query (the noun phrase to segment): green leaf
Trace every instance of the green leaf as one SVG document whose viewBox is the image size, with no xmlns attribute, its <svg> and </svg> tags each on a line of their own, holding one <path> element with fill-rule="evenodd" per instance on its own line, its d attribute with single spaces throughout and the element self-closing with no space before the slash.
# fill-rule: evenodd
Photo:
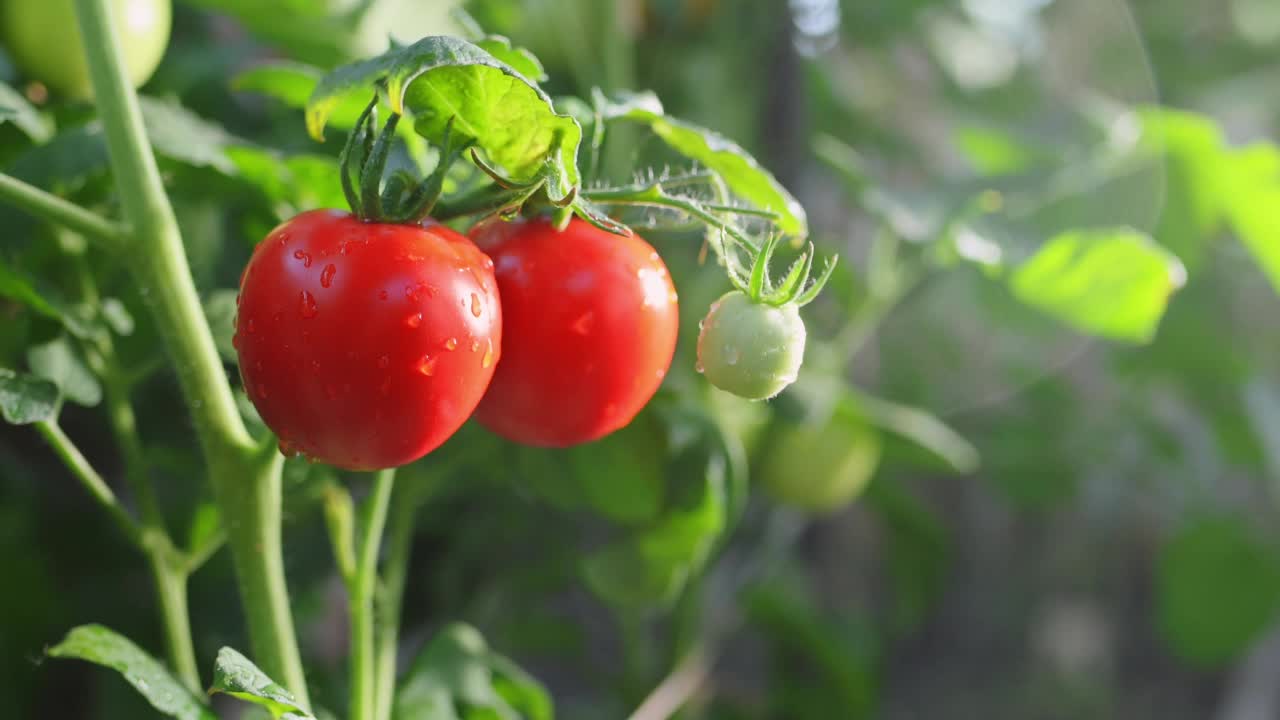
<svg viewBox="0 0 1280 720">
<path fill-rule="evenodd" d="M 320 68 L 292 61 L 277 61 L 258 65 L 237 75 L 232 82 L 232 87 L 238 91 L 259 93 L 275 98 L 289 107 L 303 109 L 307 107 L 308 101 L 325 74 Z M 342 129 L 352 128 L 368 103 L 369 95 L 353 94 L 344 98 L 335 106 L 326 123 Z"/>
<path fill-rule="evenodd" d="M 239 652 L 229 647 L 224 647 L 219 651 L 214 668 L 214 682 L 209 694 L 224 693 L 264 708 L 276 719 L 292 716 L 302 719 L 309 719 L 313 717 L 306 709 L 302 707 L 290 692 L 276 683 Z"/>
<path fill-rule="evenodd" d="M 393 717 L 397 720 L 458 720 L 480 710 L 483 716 L 507 720 L 551 720 L 552 714 L 551 697 L 538 682 L 506 658 L 493 652 L 476 629 L 466 624 L 454 623 L 443 628 L 417 656 L 397 691 Z"/>
<path fill-rule="evenodd" d="M 130 640 L 101 625 L 83 625 L 71 630 L 62 642 L 46 651 L 50 657 L 83 660 L 116 670 L 160 713 L 182 720 L 216 720 L 216 716 L 204 706 L 199 698 L 189 691 L 169 673 L 161 663 L 147 654 Z"/>
<path fill-rule="evenodd" d="M 323 78 L 307 105 L 307 127 L 314 138 L 321 139 L 328 118 L 344 99 L 354 94 L 366 100 L 375 84 L 384 80 L 392 111 L 413 113 L 415 130 L 430 141 L 439 144 L 451 119 L 454 140 L 470 139 L 491 165 L 516 184 L 545 181 L 548 197 L 558 204 L 574 196 L 581 182 L 575 160 L 582 130 L 574 118 L 556 113 L 548 96 L 536 84 L 480 48 L 466 41 L 446 36 L 432 36 L 405 47 L 395 48 L 376 58 L 342 67 Z"/>
<path fill-rule="evenodd" d="M 892 618 L 897 630 L 908 632 L 918 627 L 928 616 L 928 612 L 941 595 L 944 588 L 950 555 L 947 532 L 935 512 L 896 482 L 882 475 L 871 484 L 866 496 L 866 505 L 884 527 L 888 542 L 887 560 L 889 577 L 893 591 Z"/>
<path fill-rule="evenodd" d="M 508 38 L 498 35 L 490 35 L 474 43 L 500 61 L 506 64 L 530 80 L 537 82 L 542 82 L 548 79 L 542 64 L 534 54 L 525 48 L 513 46 Z"/>
<path fill-rule="evenodd" d="M 320 208 L 341 208 L 346 206 L 346 199 L 341 190 L 339 165 L 336 159 L 328 156 L 303 154 L 285 157 L 271 151 L 247 147 L 228 148 L 227 153 L 236 168 L 240 179 L 260 191 L 273 206 L 277 215 L 283 220 L 305 210 Z"/>
<path fill-rule="evenodd" d="M 43 143 L 53 136 L 53 129 L 50 123 L 43 118 L 34 106 L 30 104 L 22 94 L 7 84 L 0 82 L 0 124 L 11 122 L 32 140 L 38 143 Z"/>
<path fill-rule="evenodd" d="M 710 130 L 666 116 L 654 97 L 643 94 L 626 96 L 605 106 L 605 115 L 612 119 L 622 119 L 643 123 L 674 150 L 718 174 L 734 194 L 760 209 L 778 214 L 777 224 L 786 235 L 803 238 L 808 234 L 807 216 L 802 206 L 787 190 L 742 147 Z"/>
<path fill-rule="evenodd" d="M 1206 247 L 1223 219 L 1226 181 L 1225 174 L 1228 168 L 1225 144 L 1221 131 L 1211 119 L 1196 114 L 1163 108 L 1144 108 L 1139 114 L 1142 127 L 1142 148 L 1157 155 L 1164 161 L 1165 191 L 1163 207 L 1154 236 L 1158 241 L 1177 255 L 1191 268 L 1197 267 Z"/>
<path fill-rule="evenodd" d="M 0 261 L 0 296 L 8 298 L 24 305 L 39 314 L 59 322 L 70 332 L 78 337 L 87 337 L 92 330 L 81 318 L 65 307 L 59 302 L 40 293 L 27 278 L 19 274 L 2 261 Z"/>
<path fill-rule="evenodd" d="M 42 345 L 34 346 L 28 349 L 27 360 L 32 373 L 55 383 L 67 399 L 85 407 L 93 407 L 100 403 L 102 398 L 102 388 L 98 380 L 85 364 L 68 339 L 64 336 Z"/>
<path fill-rule="evenodd" d="M 1280 561 L 1273 550 L 1261 544 L 1239 519 L 1214 518 L 1200 520 L 1185 527 L 1163 548 L 1156 568 L 1157 614 L 1160 631 L 1177 654 L 1190 661 L 1205 665 L 1221 665 L 1238 656 L 1271 624 L 1280 605 Z"/>
<path fill-rule="evenodd" d="M 56 384 L 31 375 L 18 373 L 5 368 L 0 368 L 0 415 L 10 424 L 21 425 L 51 420 L 56 417 L 59 403 L 59 392 Z"/>
<path fill-rule="evenodd" d="M 656 519 L 662 508 L 665 486 L 663 462 L 665 455 L 661 437 L 650 421 L 642 418 L 634 421 L 625 428 L 600 440 L 575 447 L 568 452 L 571 469 L 585 496 L 594 509 L 615 522 L 626 524 L 640 524 Z"/>
<path fill-rule="evenodd" d="M 722 531 L 726 523 L 725 465 L 723 456 L 713 455 L 706 465 L 703 481 L 682 488 L 688 497 L 675 499 L 673 507 L 656 524 L 597 550 L 583 560 L 582 573 L 588 588 L 614 607 L 640 609 L 667 604 L 674 600 L 691 573 L 699 568 Z"/>
<path fill-rule="evenodd" d="M 1130 229 L 1065 232 L 1054 237 L 1014 271 L 1009 281 L 1014 295 L 1027 304 L 1056 317 L 1079 330 L 1115 340 L 1144 344 L 1153 337 L 1172 293 L 1181 287 L 1185 280 L 1185 270 L 1177 258 L 1151 241 L 1146 235 Z"/>
<path fill-rule="evenodd" d="M 935 416 L 921 409 L 894 403 L 867 395 L 856 390 L 850 390 L 850 402 L 842 404 L 836 412 L 852 414 L 881 429 L 896 435 L 927 451 L 941 460 L 954 472 L 965 474 L 970 473 L 977 469 L 979 462 L 979 452 L 970 442 Z"/>
<path fill-rule="evenodd" d="M 1229 198 L 1227 202 L 1229 219 L 1234 230 L 1278 293 L 1280 293 L 1280 148 L 1269 144 L 1260 144 L 1239 150 L 1231 156 L 1231 172 Z"/>
</svg>

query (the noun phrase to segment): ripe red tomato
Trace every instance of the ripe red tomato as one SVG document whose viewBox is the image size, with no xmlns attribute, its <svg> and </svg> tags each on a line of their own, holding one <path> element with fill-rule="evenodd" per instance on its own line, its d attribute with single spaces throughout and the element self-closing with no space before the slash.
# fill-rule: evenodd
<svg viewBox="0 0 1280 720">
<path fill-rule="evenodd" d="M 503 303 L 504 323 L 503 359 L 476 414 L 484 427 L 513 441 L 535 446 L 566 447 L 595 440 L 628 424 L 657 391 L 672 361 L 678 330 L 678 300 L 665 264 L 651 246 L 638 236 L 620 237 L 575 218 L 559 233 L 545 220 L 485 223 L 471 232 L 478 245 L 493 258 Z"/>
<path fill-rule="evenodd" d="M 502 316 L 492 262 L 465 237 L 441 225 L 417 226 L 365 223 L 342 211 L 319 210 L 303 213 L 276 228 L 256 249 L 242 277 L 235 340 L 244 385 L 266 424 L 279 436 L 283 452 L 297 452 L 344 469 L 365 470 L 397 466 L 416 460 L 444 442 L 470 416 L 493 375 L 500 351 Z"/>
</svg>

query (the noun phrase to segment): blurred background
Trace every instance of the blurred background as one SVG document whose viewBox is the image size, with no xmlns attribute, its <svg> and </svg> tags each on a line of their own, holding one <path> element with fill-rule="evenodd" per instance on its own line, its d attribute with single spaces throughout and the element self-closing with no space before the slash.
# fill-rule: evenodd
<svg viewBox="0 0 1280 720">
<path fill-rule="evenodd" d="M 406 658 L 445 621 L 466 620 L 551 689 L 561 719 L 624 719 L 675 666 L 691 697 L 680 718 L 1126 718 L 1249 720 L 1280 717 L 1280 333 L 1275 328 L 1280 269 L 1280 3 L 1269 0 L 418 0 L 186 0 L 175 4 L 173 40 L 158 73 L 144 89 L 176 129 L 161 152 L 199 284 L 226 350 L 236 277 L 257 239 L 298 209 L 342 202 L 329 170 L 339 142 L 312 143 L 296 106 L 234 88 L 230 78 L 264 60 L 290 59 L 325 69 L 428 34 L 467 34 L 471 22 L 531 49 L 548 69 L 550 94 L 589 96 L 591 88 L 656 90 L 669 112 L 738 140 L 802 199 L 820 253 L 842 257 L 829 291 L 806 311 L 810 342 L 802 381 L 774 402 L 747 403 L 716 392 L 693 371 L 697 321 L 728 283 L 702 256 L 698 234 L 648 231 L 677 279 L 684 329 L 668 383 L 634 425 L 603 442 L 568 452 L 519 450 L 471 426 L 405 474 L 425 490 L 405 608 Z M 84 665 L 39 663 L 42 649 L 79 622 L 103 622 L 159 650 L 147 569 L 28 427 L 0 429 L 0 693 L 7 717 L 121 718 L 147 715 L 124 682 Z M 321 519 L 325 483 L 366 481 L 293 460 L 288 466 L 286 558 L 317 703 L 342 708 L 346 610 Z M 65 133 L 42 141 L 0 124 L 0 168 L 87 202 L 111 203 L 98 129 L 87 106 L 49 106 Z M 136 396 L 149 461 L 177 529 L 196 522 L 209 497 L 172 376 L 159 373 Z M 192 579 L 198 657 L 245 642 L 226 553 Z M 63 425 L 114 482 L 121 468 L 92 392 L 64 412 Z M 26 347 L 55 340 L 37 317 L 0 304 L 0 365 L 31 363 Z M 33 268 L 57 266 L 44 229 L 4 208 L 0 246 Z M 640 130 L 611 139 L 604 168 L 615 182 L 670 159 Z M 142 364 L 155 355 L 155 334 L 140 313 L 123 349 Z M 127 306 L 140 307 L 138 291 L 107 266 L 103 286 Z M 41 103 L 40 92 L 0 59 L 0 80 Z"/>
</svg>

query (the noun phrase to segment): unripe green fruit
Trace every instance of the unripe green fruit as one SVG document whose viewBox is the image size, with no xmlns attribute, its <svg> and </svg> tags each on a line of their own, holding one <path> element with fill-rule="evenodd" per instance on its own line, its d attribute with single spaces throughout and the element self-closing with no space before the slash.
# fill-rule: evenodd
<svg viewBox="0 0 1280 720">
<path fill-rule="evenodd" d="M 702 324 L 697 347 L 699 369 L 714 386 L 748 399 L 761 400 L 773 397 L 796 380 L 803 360 L 806 337 L 806 330 L 796 305 L 790 304 L 779 307 L 753 302 L 742 292 L 735 290 L 724 295 L 714 303 Z"/>
<path fill-rule="evenodd" d="M 875 430 L 862 424 L 835 420 L 822 426 L 784 424 L 777 432 L 763 465 L 761 477 L 764 487 L 779 502 L 807 511 L 819 513 L 835 511 L 845 507 L 864 491 L 873 475 L 881 455 L 881 439 Z"/>
</svg>

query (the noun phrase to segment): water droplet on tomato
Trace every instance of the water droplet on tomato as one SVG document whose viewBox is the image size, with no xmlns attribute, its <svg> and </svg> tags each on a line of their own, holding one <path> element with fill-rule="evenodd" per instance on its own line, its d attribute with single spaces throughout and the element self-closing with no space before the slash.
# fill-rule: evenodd
<svg viewBox="0 0 1280 720">
<path fill-rule="evenodd" d="M 457 348 L 458 342 L 456 338 L 452 337 L 446 339 L 443 345 L 444 349 L 448 351 L 452 351 Z"/>
<path fill-rule="evenodd" d="M 254 367 L 256 371 L 261 372 L 263 371 L 263 364 L 261 360 L 256 360 L 254 363 Z"/>
<path fill-rule="evenodd" d="M 297 448 L 289 440 L 282 438 L 278 442 L 278 448 L 280 453 L 287 458 L 292 458 L 296 457 L 300 454 Z"/>
<path fill-rule="evenodd" d="M 488 339 L 487 342 L 487 347 L 484 355 L 482 359 L 482 368 L 486 369 L 492 366 L 495 354 L 492 339 Z"/>
<path fill-rule="evenodd" d="M 428 355 L 424 355 L 417 364 L 417 370 L 423 375 L 428 377 L 434 375 L 437 359 Z"/>
<path fill-rule="evenodd" d="M 416 328 L 420 327 L 423 318 L 421 313 L 412 313 L 405 317 L 405 325 L 410 328 Z"/>
<path fill-rule="evenodd" d="M 264 383 L 259 383 L 257 387 L 258 394 L 260 398 L 265 399 L 268 397 L 268 393 L 267 388 Z"/>
<path fill-rule="evenodd" d="M 246 332 L 252 335 L 255 331 L 255 320 L 251 317 L 246 319 Z"/>
<path fill-rule="evenodd" d="M 337 269 L 334 264 L 328 264 L 321 273 L 320 280 L 321 286 L 328 289 L 331 285 Z"/>
<path fill-rule="evenodd" d="M 594 311 L 588 311 L 573 322 L 571 328 L 574 333 L 585 336 L 589 334 L 594 324 Z"/>
<path fill-rule="evenodd" d="M 336 400 L 338 394 L 336 388 L 331 384 L 325 384 L 325 393 L 329 400 Z"/>
<path fill-rule="evenodd" d="M 388 355 L 384 354 L 377 359 L 377 365 L 379 369 L 387 369 L 390 363 L 390 359 Z"/>
<path fill-rule="evenodd" d="M 655 372 L 655 377 L 660 381 L 665 378 L 666 371 L 661 369 L 656 371 Z"/>
<path fill-rule="evenodd" d="M 318 312 L 316 301 L 314 297 L 309 291 L 303 290 L 299 296 L 299 315 L 305 319 L 311 319 L 317 316 Z"/>
<path fill-rule="evenodd" d="M 479 318 L 482 312 L 482 305 L 480 299 L 477 294 L 473 293 L 471 295 L 470 309 L 473 316 Z"/>
<path fill-rule="evenodd" d="M 294 258 L 302 261 L 305 268 L 310 268 L 312 261 L 310 254 L 300 250 L 298 250 L 293 253 Z"/>
<path fill-rule="evenodd" d="M 384 396 L 386 396 L 390 394 L 391 379 L 388 375 L 381 384 L 379 389 L 381 394 Z"/>
<path fill-rule="evenodd" d="M 239 350 L 240 342 L 238 333 L 233 333 L 231 341 L 232 345 L 234 349 Z"/>
<path fill-rule="evenodd" d="M 388 293 L 385 289 L 378 292 L 378 298 L 384 301 L 388 299 Z"/>
<path fill-rule="evenodd" d="M 740 351 L 738 349 L 728 345 L 725 345 L 723 349 L 726 364 L 730 366 L 734 366 L 739 362 L 741 355 Z"/>
<path fill-rule="evenodd" d="M 695 363 L 695 370 L 700 374 L 705 373 L 705 368 L 700 360 Z"/>
<path fill-rule="evenodd" d="M 480 347 L 480 342 L 478 339 L 474 339 L 471 345 L 471 352 L 477 352 Z"/>
</svg>

